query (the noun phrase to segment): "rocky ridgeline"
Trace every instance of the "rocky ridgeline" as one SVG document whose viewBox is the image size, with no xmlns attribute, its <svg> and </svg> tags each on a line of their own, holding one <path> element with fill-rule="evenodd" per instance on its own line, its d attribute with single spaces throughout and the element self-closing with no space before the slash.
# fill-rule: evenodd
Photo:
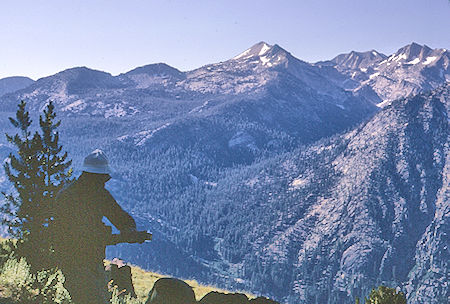
<svg viewBox="0 0 450 304">
<path fill-rule="evenodd" d="M 196 301 L 194 293 L 191 287 L 181 280 L 170 278 L 164 278 L 158 280 L 153 287 L 146 302 L 146 304 L 168 303 L 173 304 L 199 303 L 202 304 L 278 304 L 278 302 L 262 297 L 258 297 L 254 299 L 249 299 L 245 294 L 239 293 L 224 293 L 213 291 L 207 294 L 198 301 Z"/>
</svg>

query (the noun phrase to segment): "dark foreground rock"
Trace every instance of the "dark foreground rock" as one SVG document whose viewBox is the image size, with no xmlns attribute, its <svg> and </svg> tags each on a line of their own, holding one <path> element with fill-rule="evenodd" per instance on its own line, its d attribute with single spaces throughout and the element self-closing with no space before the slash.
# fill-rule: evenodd
<svg viewBox="0 0 450 304">
<path fill-rule="evenodd" d="M 251 304 L 279 304 L 279 303 L 270 299 L 263 297 L 258 297 L 254 299 L 252 299 L 248 302 Z"/>
<path fill-rule="evenodd" d="M 245 294 L 239 293 L 230 293 L 226 294 L 215 291 L 210 292 L 197 302 L 192 287 L 183 281 L 175 278 L 161 278 L 156 281 L 149 294 L 146 304 L 192 304 L 196 303 L 205 304 L 279 304 L 278 302 L 262 297 L 258 297 L 255 299 L 249 300 Z"/>
<path fill-rule="evenodd" d="M 173 278 L 161 278 L 156 281 L 152 289 L 149 294 L 146 304 L 192 304 L 196 303 L 195 295 L 192 289 L 188 284 L 181 280 Z"/>
<path fill-rule="evenodd" d="M 213 291 L 205 295 L 198 303 L 205 304 L 279 304 L 278 302 L 268 299 L 264 297 L 258 297 L 254 299 L 249 300 L 245 294 L 239 293 L 233 293 L 227 294 Z"/>
<path fill-rule="evenodd" d="M 205 295 L 199 302 L 199 303 L 204 304 L 248 304 L 249 302 L 247 296 L 241 293 L 234 293 L 226 294 L 213 291 Z"/>
</svg>

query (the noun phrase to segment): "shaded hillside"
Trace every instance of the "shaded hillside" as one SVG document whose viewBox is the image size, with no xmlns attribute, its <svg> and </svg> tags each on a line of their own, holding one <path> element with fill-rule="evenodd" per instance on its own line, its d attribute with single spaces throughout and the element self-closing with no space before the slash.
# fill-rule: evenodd
<svg viewBox="0 0 450 304">
<path fill-rule="evenodd" d="M 0 96 L 17 91 L 21 89 L 25 88 L 30 85 L 34 82 L 33 80 L 27 77 L 21 77 L 17 76 L 15 77 L 9 77 L 1 79 L 0 80 Z"/>
</svg>

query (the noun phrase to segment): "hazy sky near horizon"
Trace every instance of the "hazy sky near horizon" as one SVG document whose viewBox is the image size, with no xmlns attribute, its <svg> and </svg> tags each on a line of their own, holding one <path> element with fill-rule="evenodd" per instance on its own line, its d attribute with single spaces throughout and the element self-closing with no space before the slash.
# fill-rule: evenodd
<svg viewBox="0 0 450 304">
<path fill-rule="evenodd" d="M 330 59 L 341 53 L 375 49 L 386 54 L 391 54 L 401 47 L 414 41 L 435 48 L 450 48 L 450 0 L 302 0 L 256 1 L 238 0 L 129 0 L 125 1 L 111 0 L 62 1 L 58 0 L 19 0 L 15 1 L 0 1 L 0 78 L 11 76 L 27 76 L 35 79 L 53 74 L 70 67 L 83 66 L 108 72 L 116 75 L 147 64 L 163 62 L 184 71 L 205 65 L 230 59 L 260 41 L 265 41 L 270 44 L 278 44 L 298 58 L 309 62 Z"/>
</svg>

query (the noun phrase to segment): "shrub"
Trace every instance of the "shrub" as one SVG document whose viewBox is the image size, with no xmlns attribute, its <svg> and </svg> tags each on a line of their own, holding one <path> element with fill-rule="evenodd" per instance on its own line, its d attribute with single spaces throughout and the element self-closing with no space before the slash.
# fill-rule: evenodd
<svg viewBox="0 0 450 304">
<path fill-rule="evenodd" d="M 7 260 L 0 269 L 0 286 L 3 296 L 8 298 L 18 304 L 33 303 L 39 304 L 62 303 L 67 304 L 71 303 L 70 296 L 63 285 L 64 281 L 64 276 L 60 270 L 51 270 L 41 271 L 35 274 L 32 274 L 31 267 L 23 257 L 20 260 L 14 259 Z"/>
<path fill-rule="evenodd" d="M 117 287 L 115 287 L 110 291 L 112 291 L 112 295 L 111 300 L 110 299 L 111 304 L 142 304 L 142 302 L 135 298 L 134 298 L 130 295 L 125 295 L 125 296 L 121 294 Z"/>
</svg>

